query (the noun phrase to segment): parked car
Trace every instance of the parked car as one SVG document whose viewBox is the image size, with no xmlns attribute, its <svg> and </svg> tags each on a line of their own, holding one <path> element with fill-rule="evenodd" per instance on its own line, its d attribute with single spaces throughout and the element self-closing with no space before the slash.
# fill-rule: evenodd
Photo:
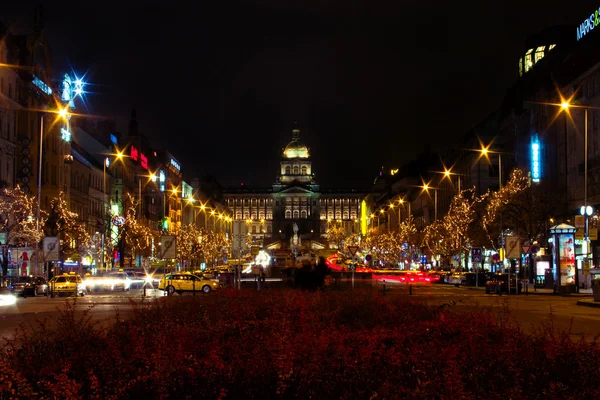
<svg viewBox="0 0 600 400">
<path fill-rule="evenodd" d="M 494 293 L 498 294 L 505 293 L 509 292 L 508 278 L 508 274 L 498 273 L 491 276 L 489 280 L 485 284 L 485 293 L 487 294 Z M 510 292 L 513 293 L 521 293 L 522 289 L 522 286 L 519 282 L 518 292 L 516 291 L 518 281 L 515 275 L 511 273 L 510 280 Z"/>
<path fill-rule="evenodd" d="M 48 285 L 46 279 L 40 276 L 28 275 L 30 276 L 20 276 L 10 284 L 9 288 L 12 293 L 16 295 L 22 295 L 24 298 L 28 295 L 33 296 L 44 295 L 48 295 Z"/>
</svg>

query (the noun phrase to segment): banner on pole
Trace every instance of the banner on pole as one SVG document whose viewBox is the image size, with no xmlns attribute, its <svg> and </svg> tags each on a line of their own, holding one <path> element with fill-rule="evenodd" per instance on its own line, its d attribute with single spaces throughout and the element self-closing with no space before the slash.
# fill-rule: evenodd
<svg viewBox="0 0 600 400">
<path fill-rule="evenodd" d="M 176 235 L 162 235 L 160 238 L 160 251 L 161 259 L 173 259 L 177 258 L 176 249 Z"/>
<path fill-rule="evenodd" d="M 60 242 L 58 237 L 43 237 L 43 253 L 45 261 L 56 261 L 60 260 Z"/>
<path fill-rule="evenodd" d="M 506 258 L 520 258 L 521 254 L 520 238 L 517 236 L 507 236 L 506 239 Z"/>
</svg>

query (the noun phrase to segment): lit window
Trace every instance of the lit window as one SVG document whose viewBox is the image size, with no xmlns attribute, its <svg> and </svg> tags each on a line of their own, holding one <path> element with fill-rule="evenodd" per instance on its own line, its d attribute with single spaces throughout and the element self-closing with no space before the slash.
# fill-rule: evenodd
<svg viewBox="0 0 600 400">
<path fill-rule="evenodd" d="M 306 166 L 302 166 L 302 175 L 306 175 L 307 173 L 307 168 Z"/>
<path fill-rule="evenodd" d="M 524 60 L 524 72 L 528 72 L 532 67 L 533 66 L 533 62 L 532 55 L 533 49 L 529 49 L 526 54 Z"/>
<path fill-rule="evenodd" d="M 302 219 L 306 219 L 307 217 L 307 212 L 306 210 L 302 210 L 301 213 L 301 217 Z"/>
<path fill-rule="evenodd" d="M 285 213 L 285 219 L 291 219 L 291 210 L 286 210 Z"/>
<path fill-rule="evenodd" d="M 293 213 L 293 217 L 294 219 L 298 219 L 299 217 L 299 212 L 298 210 L 294 210 Z"/>
<path fill-rule="evenodd" d="M 299 170 L 298 166 L 294 166 L 293 170 L 293 174 L 296 175 L 298 175 L 299 171 Z"/>
<path fill-rule="evenodd" d="M 557 44 L 551 44 L 548 49 L 548 51 L 552 50 L 556 45 Z"/>
<path fill-rule="evenodd" d="M 536 48 L 534 60 L 535 63 L 539 62 L 544 56 L 544 54 L 545 46 L 541 46 Z"/>
<path fill-rule="evenodd" d="M 291 168 L 288 166 L 286 166 L 285 169 L 285 175 L 290 175 L 291 173 Z"/>
</svg>

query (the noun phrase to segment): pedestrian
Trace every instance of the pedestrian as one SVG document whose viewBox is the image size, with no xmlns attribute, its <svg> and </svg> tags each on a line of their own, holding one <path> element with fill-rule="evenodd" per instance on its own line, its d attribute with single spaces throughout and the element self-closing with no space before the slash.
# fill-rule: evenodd
<svg viewBox="0 0 600 400">
<path fill-rule="evenodd" d="M 263 264 L 259 265 L 259 279 L 263 282 L 265 282 L 265 270 Z"/>
</svg>

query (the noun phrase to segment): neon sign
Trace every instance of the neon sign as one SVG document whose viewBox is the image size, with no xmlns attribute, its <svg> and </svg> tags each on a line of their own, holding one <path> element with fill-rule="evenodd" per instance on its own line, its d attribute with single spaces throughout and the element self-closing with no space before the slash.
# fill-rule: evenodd
<svg viewBox="0 0 600 400">
<path fill-rule="evenodd" d="M 43 91 L 45 93 L 48 95 L 51 95 L 52 93 L 52 89 L 45 83 L 40 79 L 37 76 L 33 75 L 33 84 Z"/>
<path fill-rule="evenodd" d="M 133 160 L 137 161 L 138 159 L 138 151 L 132 144 L 131 148 L 130 155 Z"/>
<path fill-rule="evenodd" d="M 591 15 L 583 21 L 577 29 L 577 41 L 581 40 L 584 36 L 597 27 L 600 21 L 599 18 L 599 14 L 600 8 L 593 11 Z"/>
<path fill-rule="evenodd" d="M 142 153 L 140 153 L 140 164 L 143 168 L 147 170 L 148 168 L 148 160 L 146 156 Z"/>
<path fill-rule="evenodd" d="M 176 171 L 181 171 L 181 167 L 177 161 L 171 158 L 170 162 L 172 166 L 176 169 L 178 170 Z"/>
<path fill-rule="evenodd" d="M 533 182 L 539 182 L 541 177 L 541 173 L 540 150 L 540 145 L 538 139 L 534 138 L 531 144 L 531 177 Z"/>
<path fill-rule="evenodd" d="M 110 134 L 110 138 L 112 143 L 117 144 L 118 144 L 118 142 L 117 138 L 114 134 Z"/>
</svg>

